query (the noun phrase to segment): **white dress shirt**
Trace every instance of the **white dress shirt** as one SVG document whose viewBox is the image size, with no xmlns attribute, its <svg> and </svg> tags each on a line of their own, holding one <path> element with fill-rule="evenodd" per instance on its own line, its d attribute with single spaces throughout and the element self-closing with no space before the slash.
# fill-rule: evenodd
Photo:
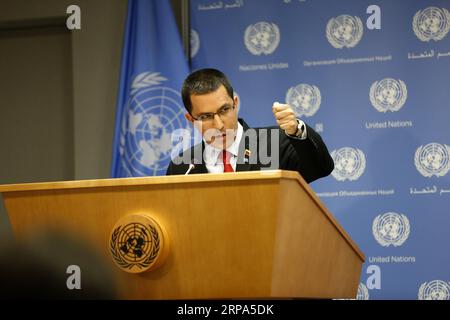
<svg viewBox="0 0 450 320">
<path fill-rule="evenodd" d="M 209 173 L 223 173 L 224 169 L 223 160 L 221 156 L 222 152 L 222 149 L 217 148 L 210 145 L 205 142 L 204 160 L 205 160 L 206 167 Z M 236 167 L 239 148 L 239 145 L 243 135 L 243 129 L 242 125 L 238 122 L 238 127 L 236 136 L 234 142 L 226 149 L 230 154 L 230 163 L 232 166 L 234 171 L 236 171 Z"/>
</svg>

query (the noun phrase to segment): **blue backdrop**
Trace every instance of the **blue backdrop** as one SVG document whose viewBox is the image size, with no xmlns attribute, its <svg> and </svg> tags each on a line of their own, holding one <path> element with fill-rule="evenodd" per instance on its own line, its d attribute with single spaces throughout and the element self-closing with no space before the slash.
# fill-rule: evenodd
<svg viewBox="0 0 450 320">
<path fill-rule="evenodd" d="M 450 1 L 393 0 L 379 1 L 349 0 L 227 0 L 221 1 L 191 0 L 191 53 L 193 69 L 211 67 L 220 69 L 228 75 L 241 101 L 240 115 L 252 126 L 275 125 L 270 106 L 275 101 L 291 103 L 300 117 L 322 135 L 335 161 L 336 168 L 331 176 L 310 184 L 366 255 L 357 299 L 450 299 L 450 210 L 450 166 L 449 162 L 450 140 L 450 83 Z"/>
</svg>

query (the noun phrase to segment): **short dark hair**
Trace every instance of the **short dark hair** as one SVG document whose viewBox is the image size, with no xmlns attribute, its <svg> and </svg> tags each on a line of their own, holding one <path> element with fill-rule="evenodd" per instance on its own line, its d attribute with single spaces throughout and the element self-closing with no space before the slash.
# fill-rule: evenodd
<svg viewBox="0 0 450 320">
<path fill-rule="evenodd" d="M 222 85 L 224 86 L 229 96 L 233 99 L 234 97 L 234 92 L 232 87 L 228 79 L 224 73 L 216 69 L 207 68 L 198 70 L 190 74 L 185 80 L 183 84 L 182 91 L 182 97 L 185 108 L 190 113 L 192 112 L 192 108 L 191 95 L 198 95 L 207 94 L 216 91 Z"/>
</svg>

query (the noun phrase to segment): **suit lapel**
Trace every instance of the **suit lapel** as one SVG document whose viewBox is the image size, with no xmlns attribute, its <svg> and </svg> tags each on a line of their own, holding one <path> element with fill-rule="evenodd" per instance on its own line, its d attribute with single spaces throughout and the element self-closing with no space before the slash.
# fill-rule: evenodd
<svg viewBox="0 0 450 320">
<path fill-rule="evenodd" d="M 236 172 L 249 171 L 251 171 L 251 165 L 247 163 L 238 163 L 236 167 Z"/>
<path fill-rule="evenodd" d="M 203 158 L 204 148 L 204 146 L 205 148 L 203 140 L 202 143 L 194 147 L 193 154 L 192 153 L 191 163 L 195 163 L 195 167 L 191 170 L 190 174 L 197 174 L 208 173 L 208 171 L 205 164 Z"/>
<path fill-rule="evenodd" d="M 249 162 L 249 152 L 256 152 L 256 149 L 255 151 L 249 150 L 249 145 L 247 139 L 245 139 L 245 134 L 249 127 L 245 122 L 243 119 L 239 119 L 239 121 L 243 127 L 243 135 L 241 139 L 239 147 L 239 151 L 236 169 L 236 172 L 248 171 L 252 171 L 252 166 Z"/>
<path fill-rule="evenodd" d="M 194 168 L 191 170 L 190 174 L 199 174 L 208 173 L 206 166 L 203 162 L 202 164 L 196 164 Z"/>
</svg>

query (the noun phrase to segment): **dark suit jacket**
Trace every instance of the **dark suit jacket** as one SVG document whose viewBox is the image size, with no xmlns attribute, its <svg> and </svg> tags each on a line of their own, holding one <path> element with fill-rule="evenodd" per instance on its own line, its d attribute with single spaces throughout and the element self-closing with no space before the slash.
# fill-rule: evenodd
<svg viewBox="0 0 450 320">
<path fill-rule="evenodd" d="M 334 169 L 334 163 L 324 143 L 319 134 L 315 132 L 312 128 L 306 125 L 307 135 L 307 139 L 303 140 L 287 136 L 279 127 L 275 127 L 255 128 L 257 140 L 257 146 L 249 142 L 246 133 L 249 128 L 247 124 L 240 118 L 239 121 L 243 127 L 244 133 L 240 145 L 236 171 L 258 171 L 264 168 L 269 168 L 270 164 L 264 159 L 264 155 L 271 155 L 271 134 L 264 135 L 267 129 L 272 129 L 278 131 L 279 139 L 279 166 L 271 169 L 277 169 L 297 171 L 308 183 L 325 176 L 329 175 Z M 176 159 L 169 164 L 166 175 L 178 175 L 186 173 L 191 163 L 196 165 L 190 172 L 190 174 L 208 173 L 206 166 L 202 158 L 204 147 L 203 142 L 187 150 Z M 246 148 L 251 151 L 251 155 L 245 153 Z M 180 158 L 186 159 L 183 164 Z M 263 155 L 262 159 L 259 155 Z"/>
</svg>

